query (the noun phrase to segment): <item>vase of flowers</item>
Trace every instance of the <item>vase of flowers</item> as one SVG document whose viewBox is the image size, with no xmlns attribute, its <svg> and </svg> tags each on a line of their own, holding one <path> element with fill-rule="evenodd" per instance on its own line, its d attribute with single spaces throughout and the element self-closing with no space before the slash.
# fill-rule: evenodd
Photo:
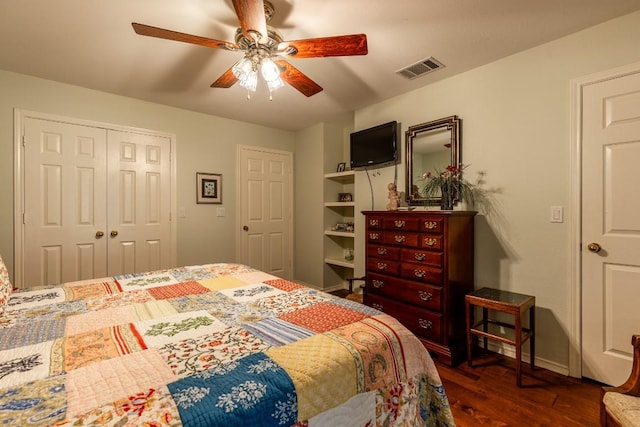
<svg viewBox="0 0 640 427">
<path fill-rule="evenodd" d="M 459 167 L 451 165 L 447 166 L 445 170 L 441 171 L 435 170 L 435 173 L 429 172 L 424 173 L 422 179 L 426 182 L 422 192 L 426 198 L 429 199 L 440 197 L 440 204 L 441 210 L 452 210 L 456 201 L 462 200 L 473 205 L 474 201 L 473 185 L 463 178 L 463 170 L 467 167 L 461 163 Z"/>
</svg>

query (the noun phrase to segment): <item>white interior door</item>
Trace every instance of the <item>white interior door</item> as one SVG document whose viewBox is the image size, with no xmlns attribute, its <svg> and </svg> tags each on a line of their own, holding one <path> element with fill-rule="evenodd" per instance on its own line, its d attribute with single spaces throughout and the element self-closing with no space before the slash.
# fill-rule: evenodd
<svg viewBox="0 0 640 427">
<path fill-rule="evenodd" d="M 106 231 L 106 135 L 103 129 L 39 119 L 26 118 L 23 144 L 26 162 L 24 168 L 24 259 L 28 261 L 28 268 L 23 268 L 23 285 L 54 284 L 72 280 L 78 280 L 105 276 L 107 272 L 106 255 L 106 237 L 100 235 Z"/>
<path fill-rule="evenodd" d="M 583 90 L 582 123 L 582 262 L 582 365 L 583 375 L 607 384 L 619 385 L 625 381 L 631 371 L 631 335 L 640 333 L 640 312 L 637 305 L 640 300 L 640 207 L 640 110 L 640 72 L 585 86 Z"/>
<path fill-rule="evenodd" d="M 108 276 L 166 268 L 171 265 L 170 198 L 170 142 L 168 138 L 159 136 L 112 130 L 107 133 L 108 147 L 109 182 L 108 187 Z"/>
<path fill-rule="evenodd" d="M 240 163 L 239 167 L 240 173 L 240 239 L 239 262 L 286 279 L 292 279 L 292 153 L 240 146 Z"/>
<path fill-rule="evenodd" d="M 167 268 L 173 266 L 173 234 L 171 224 L 171 137 L 117 130 L 44 118 L 25 117 L 23 127 L 23 148 L 22 199 L 18 202 L 23 205 L 22 253 L 16 257 L 17 267 L 22 273 L 21 285 L 53 284 L 114 275 Z"/>
</svg>

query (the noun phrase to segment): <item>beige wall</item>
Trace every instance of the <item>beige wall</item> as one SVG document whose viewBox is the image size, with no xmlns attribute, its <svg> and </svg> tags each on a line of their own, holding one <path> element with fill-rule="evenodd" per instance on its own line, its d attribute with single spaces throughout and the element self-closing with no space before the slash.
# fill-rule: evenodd
<svg viewBox="0 0 640 427">
<path fill-rule="evenodd" d="M 489 200 L 476 208 L 481 212 L 476 223 L 476 286 L 490 286 L 536 295 L 537 308 L 538 345 L 536 353 L 547 366 L 563 372 L 568 365 L 571 292 L 570 239 L 572 208 L 570 157 L 570 79 L 640 61 L 640 11 L 490 64 L 355 112 L 355 128 L 360 129 L 395 119 L 402 123 L 402 132 L 412 125 L 455 114 L 462 118 L 462 159 L 468 165 L 467 178 L 474 181 L 479 171 L 486 172 L 484 189 Z M 376 208 L 383 209 L 386 202 L 386 184 L 393 179 L 393 168 L 388 167 L 373 179 L 376 192 Z M 553 204 L 565 206 L 565 223 L 549 223 L 550 208 Z M 399 178 L 404 190 L 404 167 L 400 166 Z M 357 176 L 357 183 L 366 179 Z"/>
<path fill-rule="evenodd" d="M 294 133 L 225 119 L 58 83 L 8 72 L 0 71 L 0 200 L 0 251 L 13 277 L 13 199 L 14 151 L 13 108 L 172 133 L 176 135 L 177 159 L 177 207 L 185 207 L 186 218 L 177 218 L 177 264 L 182 265 L 219 261 L 226 262 L 235 260 L 236 176 L 236 145 L 240 144 L 266 147 L 294 152 Z M 226 217 L 216 217 L 215 212 L 216 205 L 197 205 L 195 201 L 196 193 L 195 186 L 196 172 L 223 173 L 223 205 L 226 211 Z"/>
</svg>

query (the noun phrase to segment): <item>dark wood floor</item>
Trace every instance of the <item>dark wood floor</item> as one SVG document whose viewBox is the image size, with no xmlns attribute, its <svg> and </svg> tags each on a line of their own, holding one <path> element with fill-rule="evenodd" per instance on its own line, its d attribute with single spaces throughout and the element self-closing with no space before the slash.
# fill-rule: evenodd
<svg viewBox="0 0 640 427">
<path fill-rule="evenodd" d="M 452 368 L 435 361 L 448 397 L 457 426 L 461 427 L 494 426 L 599 426 L 599 402 L 601 385 L 592 381 L 576 379 L 539 368 L 532 372 L 528 364 L 523 364 L 523 388 L 516 387 L 515 364 L 513 359 L 493 354 L 474 360 L 474 368 L 469 368 L 466 362 Z"/>
</svg>

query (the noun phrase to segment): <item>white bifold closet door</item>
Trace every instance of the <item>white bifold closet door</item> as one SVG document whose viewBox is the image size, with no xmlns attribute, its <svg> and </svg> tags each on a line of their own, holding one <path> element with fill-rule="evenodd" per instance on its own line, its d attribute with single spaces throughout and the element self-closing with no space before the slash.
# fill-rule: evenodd
<svg viewBox="0 0 640 427">
<path fill-rule="evenodd" d="M 28 117 L 24 123 L 24 269 L 23 282 L 25 286 L 51 284 L 171 267 L 171 239 L 170 210 L 171 196 L 170 139 L 165 137 Z"/>
</svg>

